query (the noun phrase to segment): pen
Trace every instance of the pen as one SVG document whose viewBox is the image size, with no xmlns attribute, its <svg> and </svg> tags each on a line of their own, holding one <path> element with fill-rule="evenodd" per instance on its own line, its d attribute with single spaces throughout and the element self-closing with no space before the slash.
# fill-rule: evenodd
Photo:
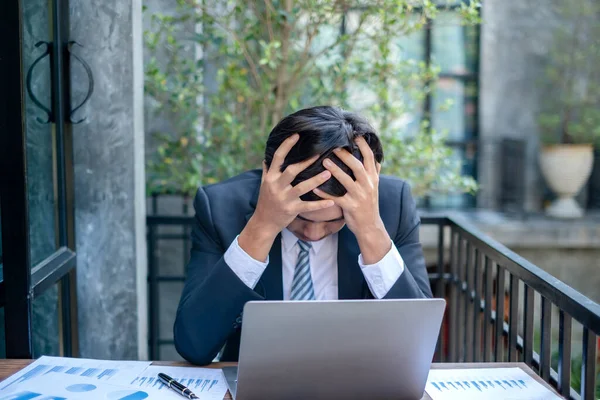
<svg viewBox="0 0 600 400">
<path fill-rule="evenodd" d="M 199 397 L 194 394 L 191 390 L 175 380 L 167 375 L 159 372 L 158 377 L 161 381 L 164 384 L 179 394 L 190 399 L 198 399 Z"/>
</svg>

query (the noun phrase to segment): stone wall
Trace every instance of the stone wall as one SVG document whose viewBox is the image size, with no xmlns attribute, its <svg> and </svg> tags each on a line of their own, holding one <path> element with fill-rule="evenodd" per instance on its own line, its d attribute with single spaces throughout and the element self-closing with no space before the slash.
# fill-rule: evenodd
<svg viewBox="0 0 600 400">
<path fill-rule="evenodd" d="M 79 113 L 79 117 L 87 116 L 86 122 L 74 126 L 75 212 L 77 258 L 80 352 L 80 356 L 116 359 L 145 359 L 147 350 L 146 342 L 147 316 L 145 293 L 146 289 L 146 277 L 143 108 L 143 67 L 141 33 L 141 1 L 106 0 L 98 3 L 84 2 L 71 2 L 71 38 L 84 45 L 73 50 L 91 66 L 95 82 L 95 91 L 89 102 Z M 80 101 L 87 87 L 87 78 L 82 68 L 74 63 L 72 74 L 73 97 L 75 102 Z"/>
<path fill-rule="evenodd" d="M 542 187 L 537 160 L 538 139 L 537 116 L 541 94 L 539 79 L 547 64 L 547 54 L 552 42 L 552 29 L 561 21 L 552 8 L 562 0 L 539 0 L 517 1 L 489 0 L 483 5 L 483 23 L 481 28 L 480 81 L 480 121 L 479 180 L 481 188 L 478 198 L 478 206 L 485 208 L 497 208 L 499 191 L 499 143 L 502 138 L 522 139 L 526 141 L 526 161 L 524 173 L 526 192 L 525 209 L 531 211 L 540 210 Z"/>
</svg>

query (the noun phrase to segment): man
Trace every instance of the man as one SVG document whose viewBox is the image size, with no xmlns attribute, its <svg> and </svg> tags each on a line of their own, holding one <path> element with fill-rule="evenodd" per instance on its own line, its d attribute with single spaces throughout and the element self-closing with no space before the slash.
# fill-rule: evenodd
<svg viewBox="0 0 600 400">
<path fill-rule="evenodd" d="M 193 243 L 187 278 L 180 302 L 174 327 L 175 344 L 179 353 L 190 362 L 202 365 L 210 363 L 223 347 L 221 361 L 237 361 L 244 303 L 253 300 L 304 300 L 384 298 L 415 298 L 432 297 L 419 238 L 419 217 L 408 185 L 400 179 L 379 175 L 383 154 L 380 142 L 373 128 L 360 116 L 332 107 L 316 107 L 299 111 L 286 117 L 272 130 L 267 141 L 263 169 L 247 172 L 221 183 L 199 189 L 195 199 L 196 216 L 192 236 Z"/>
</svg>

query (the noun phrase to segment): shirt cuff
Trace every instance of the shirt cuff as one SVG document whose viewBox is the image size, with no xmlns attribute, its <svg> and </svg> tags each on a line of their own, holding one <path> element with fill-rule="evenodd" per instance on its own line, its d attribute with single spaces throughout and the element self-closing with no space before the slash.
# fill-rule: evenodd
<svg viewBox="0 0 600 400">
<path fill-rule="evenodd" d="M 266 262 L 263 262 L 256 260 L 246 253 L 239 245 L 237 235 L 235 239 L 224 254 L 224 260 L 229 267 L 245 285 L 252 289 L 254 289 L 267 266 L 269 262 L 269 258 L 268 256 Z"/>
<path fill-rule="evenodd" d="M 404 262 L 397 249 L 392 241 L 390 251 L 378 262 L 374 264 L 365 265 L 363 261 L 362 254 L 359 255 L 358 261 L 366 281 L 372 293 L 377 299 L 381 299 L 386 296 L 389 291 L 396 282 L 403 272 L 405 267 Z"/>
</svg>

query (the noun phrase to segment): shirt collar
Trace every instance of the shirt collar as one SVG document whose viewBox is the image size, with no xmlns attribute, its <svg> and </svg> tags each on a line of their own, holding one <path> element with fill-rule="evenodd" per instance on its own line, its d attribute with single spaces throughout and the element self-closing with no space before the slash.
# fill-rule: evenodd
<svg viewBox="0 0 600 400">
<path fill-rule="evenodd" d="M 282 243 L 283 247 L 286 252 L 290 251 L 299 239 L 290 231 L 286 227 L 282 232 Z M 309 242 L 312 248 L 315 252 L 315 254 L 319 252 L 324 243 L 332 238 L 332 235 L 328 235 L 328 236 L 318 241 Z"/>
</svg>

